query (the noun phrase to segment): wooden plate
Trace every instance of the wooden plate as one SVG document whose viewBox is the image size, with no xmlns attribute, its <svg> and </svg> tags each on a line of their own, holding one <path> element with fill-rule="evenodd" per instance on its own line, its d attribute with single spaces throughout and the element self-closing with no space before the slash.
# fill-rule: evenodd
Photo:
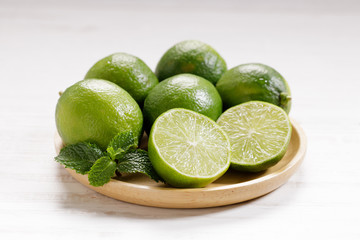
<svg viewBox="0 0 360 240">
<path fill-rule="evenodd" d="M 293 132 L 287 152 L 281 161 L 276 165 L 263 172 L 254 174 L 237 172 L 229 170 L 226 174 L 216 181 L 204 188 L 177 189 L 161 183 L 157 183 L 142 174 L 127 175 L 118 180 L 113 179 L 108 183 L 101 187 L 94 187 L 89 184 L 87 175 L 81 175 L 70 169 L 65 168 L 75 179 L 85 186 L 109 197 L 123 201 L 142 205 L 167 208 L 202 208 L 226 205 L 242 202 L 262 196 L 276 189 L 286 182 L 299 166 L 304 158 L 307 146 L 306 137 L 300 126 L 292 119 Z M 58 154 L 63 144 L 60 135 L 55 134 L 55 147 Z"/>
</svg>

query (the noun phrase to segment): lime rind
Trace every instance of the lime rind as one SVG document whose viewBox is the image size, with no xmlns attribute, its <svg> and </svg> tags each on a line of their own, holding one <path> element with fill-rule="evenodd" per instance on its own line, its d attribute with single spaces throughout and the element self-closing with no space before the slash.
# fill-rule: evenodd
<svg viewBox="0 0 360 240">
<path fill-rule="evenodd" d="M 228 137 L 225 133 L 214 121 L 207 117 L 189 110 L 177 108 L 168 111 L 159 116 L 154 125 L 151 131 L 149 141 L 149 153 L 150 159 L 157 173 L 164 178 L 166 182 L 175 187 L 203 187 L 215 180 L 224 174 L 229 167 L 230 163 L 230 143 Z"/>
<path fill-rule="evenodd" d="M 121 52 L 116 53 L 112 54 L 105 57 L 96 62 L 88 71 L 85 76 L 85 79 L 102 79 L 110 81 L 116 84 L 128 92 L 141 107 L 144 101 L 150 90 L 154 88 L 159 82 L 157 78 L 150 68 L 148 67 L 146 63 L 139 58 L 130 54 L 125 53 Z"/>
<path fill-rule="evenodd" d="M 227 134 L 230 140 L 232 156 L 231 163 L 232 168 L 245 171 L 256 172 L 264 170 L 276 164 L 284 155 L 288 146 L 291 137 L 292 127 L 288 116 L 284 110 L 277 106 L 272 104 L 259 101 L 251 101 L 233 107 L 224 112 L 220 117 L 217 122 Z"/>
<path fill-rule="evenodd" d="M 186 40 L 176 44 L 166 51 L 158 63 L 155 70 L 155 74 L 158 78 L 161 81 L 175 75 L 183 73 L 190 73 L 204 78 L 213 84 L 217 82 L 227 69 L 227 66 L 225 61 L 216 50 L 207 44 L 196 40 Z"/>
<path fill-rule="evenodd" d="M 87 79 L 78 82 L 66 89 L 61 96 L 58 101 L 55 112 L 56 127 L 62 139 L 66 145 L 73 144 L 80 142 L 89 142 L 96 143 L 103 150 L 105 150 L 112 138 L 121 132 L 128 131 L 132 131 L 139 141 L 142 134 L 143 116 L 140 108 L 130 94 L 116 84 L 109 81 L 98 79 Z"/>
<path fill-rule="evenodd" d="M 274 104 L 281 107 L 288 113 L 290 112 L 292 100 L 291 99 L 291 92 L 288 84 L 282 75 L 270 66 L 258 63 L 249 63 L 236 66 L 224 73 L 215 86 L 222 98 L 225 109 L 250 101 L 262 101 Z"/>
</svg>

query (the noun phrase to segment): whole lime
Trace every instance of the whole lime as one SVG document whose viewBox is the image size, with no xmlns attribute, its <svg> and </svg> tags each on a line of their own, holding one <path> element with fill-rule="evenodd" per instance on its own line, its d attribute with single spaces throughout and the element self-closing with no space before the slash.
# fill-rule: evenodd
<svg viewBox="0 0 360 240">
<path fill-rule="evenodd" d="M 181 41 L 183 42 L 178 43 L 169 49 L 162 57 L 157 65 L 155 73 L 160 81 L 175 75 L 183 73 L 189 73 L 203 77 L 209 81 L 214 84 L 217 82 L 227 69 L 226 63 L 219 53 L 210 46 L 202 42 L 194 40 Z"/>
<path fill-rule="evenodd" d="M 221 78 L 216 85 L 216 87 L 222 98 L 225 109 L 245 102 L 256 100 L 268 102 L 279 106 L 289 113 L 291 106 L 291 94 L 290 89 L 285 79 L 274 69 L 266 65 L 257 63 L 252 63 L 248 64 L 243 64 L 235 67 L 227 71 Z"/>
<path fill-rule="evenodd" d="M 201 77 L 190 74 L 180 74 L 169 78 L 161 82 L 151 90 L 144 102 L 144 108 L 143 110 L 146 130 L 149 131 L 156 118 L 164 112 L 173 108 L 182 108 L 189 109 L 207 116 L 215 121 L 219 117 L 222 112 L 222 100 L 214 85 L 208 81 Z"/>
<path fill-rule="evenodd" d="M 91 142 L 96 144 L 103 149 L 107 147 L 112 138 L 119 133 L 125 131 L 132 131 L 139 141 L 142 131 L 143 118 L 141 110 L 135 100 L 124 90 L 114 83 L 105 80 L 93 79 L 79 81 L 66 89 L 59 99 L 56 108 L 55 118 L 58 132 L 65 144 L 74 144 L 78 142 Z"/>
<path fill-rule="evenodd" d="M 158 79 L 149 67 L 140 59 L 132 55 L 124 53 L 115 53 L 100 60 L 92 66 L 85 76 L 85 79 L 103 79 L 108 80 L 115 83 L 128 92 L 138 103 L 141 106 L 149 91 L 158 83 Z"/>
</svg>

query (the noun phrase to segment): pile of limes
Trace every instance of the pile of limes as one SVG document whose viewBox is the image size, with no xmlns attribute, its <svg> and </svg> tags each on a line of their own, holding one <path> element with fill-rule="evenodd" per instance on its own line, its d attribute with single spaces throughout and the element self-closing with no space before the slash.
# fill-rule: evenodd
<svg viewBox="0 0 360 240">
<path fill-rule="evenodd" d="M 176 187 L 203 187 L 222 176 L 230 166 L 235 170 L 254 172 L 263 171 L 279 162 L 285 153 L 291 137 L 291 125 L 288 115 L 291 105 L 291 96 L 289 87 L 284 78 L 275 70 L 269 66 L 257 63 L 242 64 L 228 70 L 225 61 L 211 46 L 199 41 L 190 40 L 178 43 L 169 49 L 161 58 L 154 73 L 140 58 L 124 53 L 115 53 L 100 60 L 92 66 L 85 76 L 85 80 L 80 81 L 66 89 L 59 99 L 56 109 L 56 126 L 64 143 L 91 142 L 104 149 L 113 137 L 122 132 L 131 131 L 139 142 L 145 130 L 148 136 L 148 153 L 152 164 L 157 173 L 169 184 Z"/>
</svg>

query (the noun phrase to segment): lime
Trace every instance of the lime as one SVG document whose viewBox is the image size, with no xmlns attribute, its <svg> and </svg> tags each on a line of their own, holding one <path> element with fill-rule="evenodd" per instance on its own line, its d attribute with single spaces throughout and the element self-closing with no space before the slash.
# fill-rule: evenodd
<svg viewBox="0 0 360 240">
<path fill-rule="evenodd" d="M 142 133 L 143 116 L 139 107 L 135 100 L 124 90 L 114 83 L 104 80 L 90 79 L 78 82 L 66 89 L 59 99 L 56 108 L 56 112 L 55 116 L 57 129 L 62 139 L 65 144 L 74 144 L 78 142 L 90 142 L 95 143 L 105 150 L 112 138 L 119 133 L 125 131 L 132 131 L 134 135 L 139 138 Z"/>
<path fill-rule="evenodd" d="M 229 137 L 231 145 L 232 156 L 231 161 L 231 167 L 237 170 L 256 172 L 264 170 L 274 165 L 281 160 L 285 153 L 290 140 L 292 127 L 287 113 L 279 107 L 269 103 L 258 101 L 251 101 L 231 108 L 225 111 L 220 117 L 217 122 Z"/>
<path fill-rule="evenodd" d="M 175 187 L 203 187 L 214 181 L 224 174 L 229 167 L 230 163 L 230 145 L 228 137 L 222 129 L 212 120 L 205 116 L 189 110 L 177 108 L 169 110 L 160 116 L 155 122 L 150 134 L 148 146 L 149 157 L 157 173 L 169 184 Z"/>
<path fill-rule="evenodd" d="M 158 79 L 149 67 L 140 59 L 134 56 L 124 53 L 115 53 L 100 60 L 92 66 L 85 76 L 85 79 L 103 79 L 108 80 L 115 83 L 127 91 L 138 103 L 141 106 L 149 91 L 158 83 Z"/>
<path fill-rule="evenodd" d="M 145 122 L 145 127 L 148 131 L 158 116 L 169 109 L 176 108 L 185 108 L 205 115 L 214 120 L 218 118 L 222 112 L 222 102 L 219 94 L 213 84 L 201 77 L 190 74 L 179 74 L 161 82 L 152 89 L 145 100 L 143 110 Z"/>
<path fill-rule="evenodd" d="M 189 40 L 178 43 L 172 47 L 163 55 L 158 64 L 155 72 L 160 81 L 175 75 L 182 73 L 189 73 L 197 75 L 202 77 L 208 80 L 215 85 L 217 82 L 227 69 L 226 63 L 219 53 L 210 46 L 202 42 L 193 40 Z"/>
<path fill-rule="evenodd" d="M 255 63 L 250 64 L 243 64 L 231 69 L 224 74 L 218 82 L 216 86 L 222 98 L 225 108 L 227 108 L 249 101 L 257 100 L 271 103 L 279 106 L 289 113 L 291 106 L 291 95 L 289 87 L 284 78 L 274 69 L 266 65 Z"/>
</svg>

